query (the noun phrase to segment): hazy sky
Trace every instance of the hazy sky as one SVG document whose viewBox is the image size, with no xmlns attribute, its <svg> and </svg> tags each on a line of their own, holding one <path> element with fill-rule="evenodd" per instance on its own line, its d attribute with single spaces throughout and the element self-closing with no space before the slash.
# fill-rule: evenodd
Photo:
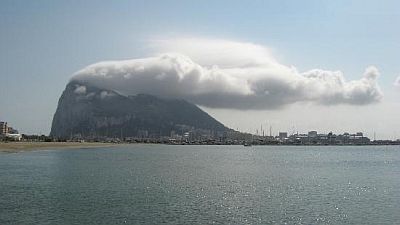
<svg viewBox="0 0 400 225">
<path fill-rule="evenodd" d="M 2 0 L 0 4 L 0 120 L 5 120 L 24 133 L 39 133 L 48 134 L 58 99 L 69 79 L 90 64 L 112 60 L 121 65 L 121 60 L 138 59 L 159 68 L 157 59 L 165 52 L 179 53 L 179 65 L 191 66 L 199 71 L 196 75 L 207 83 L 187 83 L 185 87 L 172 82 L 169 75 L 155 78 L 168 80 L 169 87 L 184 87 L 169 95 L 189 98 L 219 120 L 232 128 L 254 132 L 262 123 L 265 128 L 271 126 L 274 133 L 280 130 L 305 132 L 312 129 L 324 132 L 365 131 L 371 138 L 375 131 L 378 138 L 400 138 L 400 88 L 394 84 L 400 75 L 400 3 L 395 1 L 250 1 L 153 1 L 36 1 Z M 215 102 L 207 100 L 207 92 L 225 101 Z M 164 82 L 160 82 L 157 90 L 163 94 Z M 236 101 L 249 94 L 253 97 Z M 138 81 L 133 78 L 132 85 Z"/>
</svg>

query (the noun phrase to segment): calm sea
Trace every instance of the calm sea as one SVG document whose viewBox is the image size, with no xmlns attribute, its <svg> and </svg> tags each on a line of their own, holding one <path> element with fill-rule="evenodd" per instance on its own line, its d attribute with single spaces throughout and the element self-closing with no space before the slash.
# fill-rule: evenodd
<svg viewBox="0 0 400 225">
<path fill-rule="evenodd" d="M 46 150 L 12 154 L 0 153 L 0 224 L 265 224 L 400 224 L 400 146 L 363 147 L 255 146 L 251 147 L 235 146 L 178 146 L 156 145 L 128 145 L 108 148 L 65 150 Z"/>
</svg>

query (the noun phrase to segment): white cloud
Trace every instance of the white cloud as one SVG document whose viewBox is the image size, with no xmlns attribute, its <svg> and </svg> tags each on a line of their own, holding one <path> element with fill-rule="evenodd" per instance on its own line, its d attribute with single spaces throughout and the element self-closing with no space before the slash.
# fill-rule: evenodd
<svg viewBox="0 0 400 225">
<path fill-rule="evenodd" d="M 400 87 L 400 77 L 399 75 L 395 81 L 394 85 L 398 87 Z"/>
<path fill-rule="evenodd" d="M 279 66 L 278 64 L 272 55 L 271 50 L 263 46 L 245 42 L 238 42 L 226 40 L 216 39 L 183 38 L 173 39 L 153 40 L 150 44 L 154 49 L 155 53 L 159 55 L 165 52 L 177 52 L 189 56 L 194 61 L 203 66 L 210 66 L 217 65 L 221 68 L 228 68 L 247 67 L 264 65 Z"/>
<path fill-rule="evenodd" d="M 382 93 L 376 81 L 379 73 L 375 67 L 368 67 L 363 75 L 359 80 L 347 81 L 341 71 L 328 71 L 316 69 L 300 73 L 296 68 L 278 63 L 267 48 L 256 44 L 221 40 L 201 39 L 175 39 L 154 41 L 151 45 L 159 52 L 180 52 L 178 53 L 159 53 L 156 57 L 119 61 L 110 61 L 93 64 L 77 72 L 72 79 L 91 84 L 98 87 L 117 91 L 129 95 L 144 93 L 170 98 L 182 98 L 203 106 L 219 108 L 252 109 L 271 109 L 297 102 L 310 102 L 320 104 L 347 104 L 362 105 L 379 101 L 382 97 Z"/>
</svg>

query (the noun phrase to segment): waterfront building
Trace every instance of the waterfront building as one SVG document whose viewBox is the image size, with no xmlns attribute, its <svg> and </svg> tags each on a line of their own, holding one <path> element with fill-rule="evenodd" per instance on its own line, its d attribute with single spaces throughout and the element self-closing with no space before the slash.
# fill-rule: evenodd
<svg viewBox="0 0 400 225">
<path fill-rule="evenodd" d="M 4 135 L 8 133 L 8 127 L 7 122 L 4 122 L 0 121 L 0 135 Z"/>
<path fill-rule="evenodd" d="M 13 134 L 15 133 L 9 133 L 4 136 L 10 140 L 17 141 L 21 141 L 22 137 L 22 135 L 17 133 Z"/>
<path fill-rule="evenodd" d="M 22 139 L 22 135 L 20 134 L 19 134 L 18 130 L 11 128 L 13 127 L 8 126 L 8 123 L 6 122 L 0 121 L 0 136 L 2 139 L 5 138 L 10 140 L 19 141 Z"/>
<path fill-rule="evenodd" d="M 312 138 L 316 138 L 318 134 L 317 131 L 309 131 L 308 133 L 308 137 Z"/>
<path fill-rule="evenodd" d="M 12 127 L 8 127 L 7 130 L 7 134 L 18 134 L 19 133 L 18 130 L 17 130 Z"/>
<path fill-rule="evenodd" d="M 279 139 L 282 140 L 283 140 L 288 137 L 288 136 L 287 132 L 279 132 Z"/>
</svg>

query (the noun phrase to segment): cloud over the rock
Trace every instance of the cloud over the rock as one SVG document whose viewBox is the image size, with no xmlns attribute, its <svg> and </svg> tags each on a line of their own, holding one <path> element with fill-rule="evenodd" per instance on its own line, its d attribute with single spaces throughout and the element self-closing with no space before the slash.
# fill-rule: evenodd
<svg viewBox="0 0 400 225">
<path fill-rule="evenodd" d="M 177 52 L 180 53 L 161 53 L 154 57 L 129 60 L 100 62 L 89 66 L 77 72 L 72 79 L 89 83 L 98 87 L 117 91 L 127 95 L 145 93 L 170 98 L 182 98 L 203 106 L 222 108 L 247 109 L 271 109 L 297 102 L 313 102 L 319 104 L 343 104 L 362 105 L 379 101 L 383 97 L 376 80 L 380 72 L 374 67 L 368 67 L 360 80 L 346 81 L 342 72 L 316 69 L 300 73 L 296 68 L 282 65 L 273 57 L 268 49 L 262 46 L 254 44 L 220 40 L 200 39 L 177 39 L 158 41 L 153 44 L 158 51 Z"/>
</svg>

